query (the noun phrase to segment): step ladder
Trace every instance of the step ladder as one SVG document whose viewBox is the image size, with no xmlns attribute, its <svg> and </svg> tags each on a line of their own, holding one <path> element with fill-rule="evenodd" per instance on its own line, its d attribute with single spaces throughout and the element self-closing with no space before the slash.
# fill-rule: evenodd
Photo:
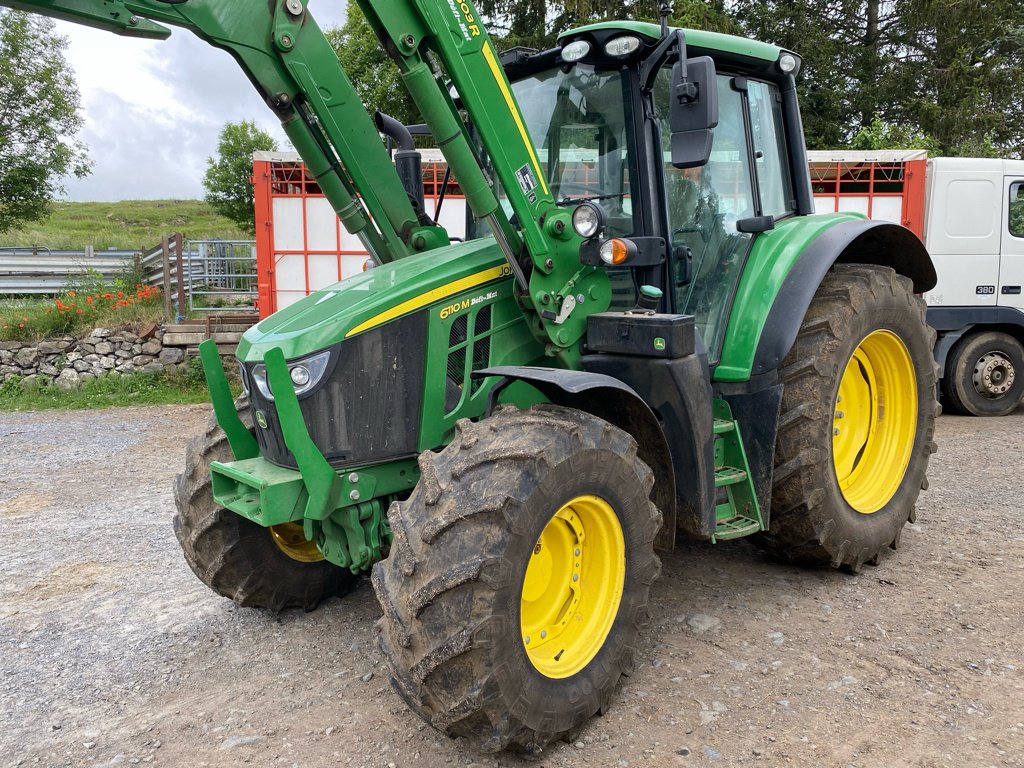
<svg viewBox="0 0 1024 768">
<path fill-rule="evenodd" d="M 739 427 L 733 418 L 728 403 L 723 400 L 715 399 L 713 406 L 713 417 L 716 502 L 716 528 L 711 542 L 739 538 L 763 530 L 764 526 L 741 438 Z"/>
</svg>

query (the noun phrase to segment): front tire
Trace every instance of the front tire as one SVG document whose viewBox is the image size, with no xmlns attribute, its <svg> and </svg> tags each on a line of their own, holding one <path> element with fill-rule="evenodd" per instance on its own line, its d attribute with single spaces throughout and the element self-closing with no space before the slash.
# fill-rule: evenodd
<svg viewBox="0 0 1024 768">
<path fill-rule="evenodd" d="M 829 564 L 858 571 L 865 562 L 876 562 L 883 548 L 897 546 L 904 523 L 913 519 L 915 502 L 923 486 L 930 453 L 934 453 L 934 421 L 938 408 L 934 397 L 936 376 L 932 350 L 934 332 L 926 325 L 924 303 L 913 294 L 910 280 L 883 266 L 834 265 L 815 294 L 793 347 L 779 370 L 784 393 L 776 447 L 770 528 L 762 537 L 762 544 L 786 558 L 810 564 Z"/>
<path fill-rule="evenodd" d="M 621 675 L 631 672 L 637 635 L 646 618 L 649 589 L 660 567 L 652 548 L 662 517 L 649 498 L 654 476 L 637 457 L 637 444 L 628 434 L 593 416 L 566 408 L 539 406 L 525 412 L 505 407 L 481 423 L 460 422 L 453 442 L 439 454 L 421 454 L 421 480 L 408 500 L 393 504 L 388 515 L 394 537 L 389 558 L 373 567 L 373 584 L 385 614 L 378 624 L 380 646 L 391 669 L 392 684 L 409 705 L 430 724 L 452 736 L 463 736 L 485 751 L 514 750 L 531 752 L 577 728 L 609 702 Z"/>
<path fill-rule="evenodd" d="M 191 440 L 186 449 L 185 469 L 176 479 L 174 492 L 177 511 L 173 520 L 174 529 L 187 563 L 200 580 L 216 592 L 242 606 L 267 609 L 275 613 L 294 606 L 312 611 L 325 597 L 346 595 L 355 584 L 357 576 L 324 560 L 313 543 L 305 540 L 300 524 L 291 523 L 265 528 L 214 503 L 209 465 L 211 461 L 231 462 L 234 458 L 224 433 L 212 416 L 205 433 Z M 252 428 L 251 412 L 245 400 L 237 402 L 239 415 L 248 427 Z"/>
<path fill-rule="evenodd" d="M 988 332 L 970 336 L 958 342 L 950 353 L 946 374 L 942 382 L 943 395 L 954 413 L 978 416 L 1005 416 L 1016 410 L 1024 397 L 1024 349 L 1016 339 L 1002 332 Z"/>
</svg>

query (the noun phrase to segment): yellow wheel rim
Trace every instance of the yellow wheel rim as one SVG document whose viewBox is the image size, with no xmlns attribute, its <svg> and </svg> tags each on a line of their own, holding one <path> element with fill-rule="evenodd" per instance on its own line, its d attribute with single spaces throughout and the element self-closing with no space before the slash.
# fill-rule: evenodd
<svg viewBox="0 0 1024 768">
<path fill-rule="evenodd" d="M 278 548 L 291 559 L 301 562 L 309 563 L 321 561 L 324 557 L 317 547 L 315 542 L 306 539 L 304 533 L 302 524 L 290 522 L 268 527 L 272 539 Z"/>
<path fill-rule="evenodd" d="M 868 335 L 855 350 L 844 371 L 836 398 L 833 425 L 832 453 L 838 483 L 846 502 L 859 513 L 870 514 L 882 508 L 895 494 L 901 483 L 911 457 L 915 436 L 918 408 L 915 371 L 909 352 L 901 339 L 889 330 L 878 330 Z"/>
<path fill-rule="evenodd" d="M 526 571 L 521 599 L 521 625 L 522 641 L 532 665 L 546 677 L 558 679 L 570 677 L 586 667 L 602 647 L 617 615 L 622 596 L 625 574 L 625 544 L 621 525 L 612 507 L 602 497 L 583 495 L 574 498 L 559 509 L 546 525 L 536 543 Z"/>
</svg>

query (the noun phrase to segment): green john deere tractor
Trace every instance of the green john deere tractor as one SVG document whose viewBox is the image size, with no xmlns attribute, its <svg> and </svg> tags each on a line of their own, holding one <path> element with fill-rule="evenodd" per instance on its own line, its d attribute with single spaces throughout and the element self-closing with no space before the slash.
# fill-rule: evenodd
<svg viewBox="0 0 1024 768">
<path fill-rule="evenodd" d="M 381 606 L 380 644 L 397 691 L 428 723 L 489 749 L 533 749 L 571 731 L 608 704 L 621 675 L 630 670 L 661 548 L 672 548 L 677 533 L 714 542 L 748 536 L 784 558 L 857 571 L 897 544 L 924 482 L 936 418 L 935 369 L 920 293 L 934 285 L 936 273 L 921 243 L 908 229 L 847 214 L 815 215 L 795 87 L 800 58 L 772 45 L 711 33 L 633 22 L 598 23 L 563 33 L 554 50 L 496 53 L 471 2 L 359 1 L 448 162 L 472 211 L 472 236 L 458 244 L 423 212 L 416 153 L 403 126 L 368 116 L 302 0 L 222 3 L 212 0 L 0 0 L 4 4 L 137 36 L 166 37 L 168 23 L 190 29 L 233 55 L 277 115 L 346 228 L 359 236 L 378 266 L 290 305 L 248 331 L 236 352 L 247 398 L 233 404 L 217 350 L 209 341 L 202 350 L 217 421 L 191 444 L 176 489 L 175 529 L 190 566 L 209 587 L 239 603 L 278 611 L 344 594 L 368 571 Z M 377 129 L 400 141 L 396 174 Z"/>
</svg>

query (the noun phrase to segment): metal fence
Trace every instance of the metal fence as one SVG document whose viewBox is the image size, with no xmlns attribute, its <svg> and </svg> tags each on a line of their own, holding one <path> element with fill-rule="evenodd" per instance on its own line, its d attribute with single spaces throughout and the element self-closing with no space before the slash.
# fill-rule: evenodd
<svg viewBox="0 0 1024 768">
<path fill-rule="evenodd" d="M 185 274 L 189 310 L 209 312 L 236 312 L 253 309 L 257 298 L 255 241 L 191 240 L 185 243 Z"/>
</svg>

